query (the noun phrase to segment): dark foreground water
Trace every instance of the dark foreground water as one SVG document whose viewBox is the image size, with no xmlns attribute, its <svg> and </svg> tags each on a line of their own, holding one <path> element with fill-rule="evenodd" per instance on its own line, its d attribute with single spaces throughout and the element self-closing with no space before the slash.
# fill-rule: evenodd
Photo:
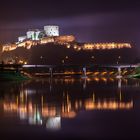
<svg viewBox="0 0 140 140">
<path fill-rule="evenodd" d="M 0 82 L 0 139 L 32 139 L 30 140 L 39 139 L 39 140 L 44 139 L 48 140 L 51 139 L 86 139 L 84 140 L 91 139 L 136 139 L 140 138 L 140 80 L 132 79 L 123 79 L 119 80 L 115 79 L 96 78 L 92 79 L 81 79 L 65 78 L 63 79 L 47 79 L 19 82 Z"/>
</svg>

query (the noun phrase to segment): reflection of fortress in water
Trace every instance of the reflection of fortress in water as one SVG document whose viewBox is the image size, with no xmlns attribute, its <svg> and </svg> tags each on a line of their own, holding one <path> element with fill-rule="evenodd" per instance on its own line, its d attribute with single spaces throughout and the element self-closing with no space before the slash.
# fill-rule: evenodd
<svg viewBox="0 0 140 140">
<path fill-rule="evenodd" d="M 97 85 L 97 81 L 86 81 L 88 88 L 82 88 L 85 81 L 79 80 L 81 81 L 75 81 L 75 79 L 65 79 L 59 80 L 55 79 L 52 81 L 34 81 L 27 83 L 23 84 L 19 89 L 19 94 L 15 95 L 14 88 L 13 90 L 13 94 L 8 94 L 4 96 L 3 103 L 4 114 L 12 114 L 20 117 L 21 120 L 25 120 L 30 124 L 38 124 L 43 125 L 45 124 L 47 128 L 56 129 L 61 128 L 61 118 L 73 118 L 77 115 L 80 110 L 114 110 L 123 109 L 127 110 L 133 108 L 133 100 L 130 96 L 130 98 L 125 98 L 125 93 L 122 94 L 121 87 L 117 87 L 117 81 L 116 82 L 116 87 L 113 88 L 113 90 L 104 90 L 108 88 L 104 88 L 105 84 L 99 84 L 99 86 L 104 86 L 100 89 Z M 129 81 L 118 81 L 123 83 L 123 85 Z M 140 83 L 135 83 L 135 86 L 140 86 Z M 74 89 L 73 85 L 78 87 Z M 108 84 L 112 84 L 110 80 Z M 120 86 L 119 82 L 118 86 Z"/>
</svg>

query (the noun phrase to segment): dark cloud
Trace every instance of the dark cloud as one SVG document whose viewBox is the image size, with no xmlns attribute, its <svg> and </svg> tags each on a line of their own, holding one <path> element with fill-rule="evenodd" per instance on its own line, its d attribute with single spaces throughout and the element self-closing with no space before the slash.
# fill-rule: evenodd
<svg viewBox="0 0 140 140">
<path fill-rule="evenodd" d="M 25 34 L 28 29 L 33 28 L 38 28 L 43 29 L 43 26 L 47 24 L 57 24 L 60 26 L 60 30 L 61 34 L 73 34 L 81 41 L 96 41 L 94 42 L 101 41 L 129 41 L 133 41 L 137 39 L 139 35 L 140 29 L 139 24 L 140 26 L 139 13 L 135 12 L 131 13 L 127 12 L 128 13 L 120 13 L 122 12 L 115 13 L 110 13 L 90 14 L 67 16 L 68 17 L 53 17 L 49 18 L 45 17 L 39 19 L 37 18 L 25 20 L 20 20 L 1 25 L 0 30 L 3 36 L 3 37 L 8 39 L 8 35 L 9 37 L 9 41 L 13 39 L 14 41 L 17 36 Z"/>
<path fill-rule="evenodd" d="M 4 20 L 10 20 L 12 21 L 20 19 L 36 18 L 49 17 L 57 17 L 70 16 L 82 14 L 96 13 L 103 12 L 122 11 L 128 10 L 129 11 L 138 11 L 139 9 L 139 2 L 132 1 L 134 2 L 129 1 L 121 0 L 123 1 L 117 0 L 119 1 L 114 1 L 104 0 L 106 1 L 100 0 L 16 0 L 4 1 L 2 0 L 1 3 L 0 7 L 1 11 L 0 18 Z"/>
</svg>

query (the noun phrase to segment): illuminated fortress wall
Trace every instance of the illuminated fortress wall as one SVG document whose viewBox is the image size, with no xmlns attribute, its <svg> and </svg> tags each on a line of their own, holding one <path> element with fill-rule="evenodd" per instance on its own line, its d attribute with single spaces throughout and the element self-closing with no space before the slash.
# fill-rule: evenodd
<svg viewBox="0 0 140 140">
<path fill-rule="evenodd" d="M 2 47 L 2 52 L 15 50 L 17 47 L 17 45 L 15 44 L 4 44 Z"/>
<path fill-rule="evenodd" d="M 59 36 L 59 26 L 47 25 L 48 26 L 44 26 L 44 30 L 46 35 L 49 36 Z"/>
<path fill-rule="evenodd" d="M 19 37 L 18 38 L 18 42 L 23 42 L 26 38 L 27 40 L 27 36 L 21 36 Z"/>
<path fill-rule="evenodd" d="M 59 36 L 55 38 L 55 42 L 56 42 L 60 43 L 58 42 L 62 43 L 60 42 L 66 42 L 67 43 L 76 41 L 75 37 L 72 35 L 62 35 L 64 36 Z"/>
<path fill-rule="evenodd" d="M 35 32 L 33 31 L 27 31 L 27 33 L 26 34 L 28 39 L 32 39 L 34 35 Z"/>
<path fill-rule="evenodd" d="M 14 50 L 19 47 L 23 47 L 27 49 L 31 49 L 29 48 L 36 46 L 37 44 L 40 45 L 44 44 L 53 43 L 60 45 L 65 45 L 66 47 L 66 48 L 70 48 L 75 50 L 78 51 L 83 50 L 87 51 L 90 50 L 88 51 L 96 50 L 113 49 L 131 48 L 132 48 L 131 44 L 127 43 L 92 43 L 88 44 L 88 43 L 81 44 L 79 45 L 74 42 L 75 40 L 76 39 L 72 36 L 64 36 L 66 37 L 62 36 L 63 37 L 59 36 L 61 37 L 56 38 L 58 37 L 53 38 L 55 37 L 46 37 L 41 39 L 37 42 L 33 40 L 27 40 L 23 42 L 21 42 L 17 44 L 6 44 L 2 46 L 2 52 L 5 52 Z M 69 46 L 70 46 L 72 47 L 67 47 Z M 76 44 L 71 44 L 74 43 Z"/>
<path fill-rule="evenodd" d="M 76 51 L 85 50 L 96 50 L 113 49 L 130 48 L 131 48 L 131 44 L 127 43 L 91 43 L 78 43 L 75 38 L 75 36 L 71 35 L 59 35 L 59 26 L 51 25 L 46 25 L 48 26 L 44 26 L 44 30 L 40 31 L 42 30 L 36 29 L 27 31 L 26 36 L 22 36 L 18 38 L 18 42 L 9 44 L 6 44 L 2 45 L 2 52 L 15 50 L 15 49 L 19 47 L 23 47 L 27 49 L 29 49 L 34 46 L 39 45 L 50 43 L 54 43 L 56 46 L 56 44 L 66 46 L 66 48 L 70 48 L 76 50 Z"/>
<path fill-rule="evenodd" d="M 116 49 L 127 48 L 131 48 L 131 45 L 128 43 L 85 43 L 83 46 L 83 50 L 87 50 L 100 49 Z"/>
<path fill-rule="evenodd" d="M 41 32 L 42 31 L 35 29 L 37 30 L 31 30 L 26 33 L 27 35 L 27 39 L 38 40 L 39 40 L 39 35 Z"/>
<path fill-rule="evenodd" d="M 41 38 L 40 42 L 41 44 L 54 43 L 54 37 L 43 37 L 45 38 Z"/>
</svg>

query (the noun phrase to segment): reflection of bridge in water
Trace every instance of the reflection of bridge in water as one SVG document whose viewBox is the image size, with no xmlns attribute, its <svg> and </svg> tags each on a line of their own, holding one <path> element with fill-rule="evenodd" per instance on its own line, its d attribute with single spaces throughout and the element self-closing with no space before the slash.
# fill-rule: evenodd
<svg viewBox="0 0 140 140">
<path fill-rule="evenodd" d="M 113 91 L 102 89 L 104 90 L 99 90 L 97 87 L 99 81 L 93 81 L 93 79 L 89 79 L 85 80 L 85 79 L 78 81 L 78 86 L 76 79 L 56 79 L 52 80 L 43 81 L 45 80 L 33 81 L 29 81 L 21 86 L 18 94 L 12 93 L 14 94 L 6 94 L 4 98 L 1 99 L 5 115 L 8 114 L 14 114 L 19 116 L 21 120 L 26 120 L 30 124 L 36 124 L 43 125 L 45 124 L 47 128 L 58 129 L 61 125 L 61 118 L 71 118 L 76 117 L 77 113 L 81 110 L 127 110 L 133 108 L 133 98 L 127 98 L 125 93 L 122 93 L 121 89 L 121 85 L 123 82 L 123 86 L 129 82 L 122 79 L 112 81 L 113 83 L 116 81 L 116 87 Z M 140 86 L 140 83 L 134 82 L 134 86 Z M 86 86 L 83 86 L 83 91 L 81 91 L 81 84 L 85 85 L 86 80 Z M 101 81 L 103 83 L 98 86 L 106 85 L 105 82 Z M 72 86 L 76 84 L 76 88 Z M 53 86 L 50 90 L 49 86 Z M 105 80 L 110 83 L 111 81 Z M 13 91 L 14 93 L 14 89 L 12 87 Z M 91 82 L 95 82 L 91 84 Z"/>
</svg>

